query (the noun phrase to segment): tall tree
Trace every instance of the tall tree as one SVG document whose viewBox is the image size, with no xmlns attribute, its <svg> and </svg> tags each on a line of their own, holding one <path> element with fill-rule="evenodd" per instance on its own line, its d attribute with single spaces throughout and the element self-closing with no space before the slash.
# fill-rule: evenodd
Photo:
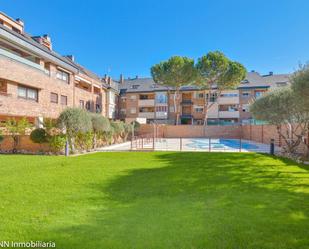
<svg viewBox="0 0 309 249">
<path fill-rule="evenodd" d="M 197 64 L 196 63 L 197 75 L 196 84 L 200 86 L 204 91 L 205 96 L 204 117 L 204 125 L 207 125 L 208 111 L 216 102 L 218 97 L 220 97 L 222 90 L 235 89 L 246 76 L 246 70 L 244 66 L 238 62 L 228 59 L 222 52 L 216 51 L 214 52 L 210 52 L 206 55 L 199 58 Z"/>
<path fill-rule="evenodd" d="M 156 83 L 161 84 L 170 88 L 174 92 L 173 101 L 174 107 L 174 111 L 176 115 L 176 125 L 179 124 L 179 116 L 180 112 L 177 103 L 178 98 L 179 100 L 179 91 L 182 86 L 190 84 L 194 82 L 196 75 L 196 70 L 194 66 L 194 60 L 186 57 L 174 56 L 166 61 L 161 62 L 151 67 L 151 74 L 153 79 Z"/>
</svg>

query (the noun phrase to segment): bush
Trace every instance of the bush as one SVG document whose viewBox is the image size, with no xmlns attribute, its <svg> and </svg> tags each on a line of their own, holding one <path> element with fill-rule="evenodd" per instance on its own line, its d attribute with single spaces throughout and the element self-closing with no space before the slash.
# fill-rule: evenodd
<svg viewBox="0 0 309 249">
<path fill-rule="evenodd" d="M 84 132 L 80 132 L 76 134 L 76 138 L 75 139 L 76 145 L 79 150 L 90 150 L 93 146 L 93 132 L 89 132 L 83 133 Z"/>
<path fill-rule="evenodd" d="M 63 111 L 60 115 L 58 119 L 58 123 L 60 127 L 61 128 L 65 130 L 69 143 L 71 151 L 74 153 L 75 149 L 75 144 L 74 140 L 76 136 L 79 132 L 84 133 L 88 132 L 92 130 L 92 126 L 91 117 L 89 113 L 82 109 L 78 108 L 67 108 L 67 109 Z"/>
<path fill-rule="evenodd" d="M 46 129 L 40 128 L 36 128 L 38 129 L 33 130 L 30 135 L 30 139 L 35 143 L 41 144 L 47 142 L 47 134 L 45 130 Z"/>
<path fill-rule="evenodd" d="M 66 136 L 64 135 L 57 135 L 49 137 L 48 142 L 52 152 L 57 153 L 64 150 L 66 142 Z"/>
</svg>

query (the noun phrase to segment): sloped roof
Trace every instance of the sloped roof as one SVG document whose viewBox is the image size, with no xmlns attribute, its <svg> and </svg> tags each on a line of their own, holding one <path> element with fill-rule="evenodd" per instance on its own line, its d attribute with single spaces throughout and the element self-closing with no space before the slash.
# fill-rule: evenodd
<svg viewBox="0 0 309 249">
<path fill-rule="evenodd" d="M 246 77 L 244 81 L 240 84 L 238 88 L 242 89 L 243 88 L 248 88 L 263 87 L 267 88 L 272 87 L 276 87 L 278 83 L 284 83 L 289 84 L 289 74 L 265 75 L 263 76 L 256 72 L 248 72 Z M 172 90 L 174 88 L 161 85 L 154 82 L 152 78 L 135 78 L 133 79 L 128 79 L 124 80 L 124 83 L 120 84 L 120 89 L 121 93 L 129 92 L 150 92 L 163 91 Z M 197 86 L 189 85 L 188 86 L 184 86 L 179 89 L 182 91 L 189 91 L 201 89 Z"/>
</svg>

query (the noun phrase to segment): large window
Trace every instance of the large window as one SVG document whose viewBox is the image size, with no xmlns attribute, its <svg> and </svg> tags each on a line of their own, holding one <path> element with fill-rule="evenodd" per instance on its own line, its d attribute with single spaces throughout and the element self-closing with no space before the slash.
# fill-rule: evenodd
<svg viewBox="0 0 309 249">
<path fill-rule="evenodd" d="M 69 75 L 68 73 L 58 69 L 56 75 L 57 79 L 63 80 L 64 81 L 68 83 L 69 85 Z"/>
<path fill-rule="evenodd" d="M 38 101 L 38 90 L 36 89 L 23 86 L 18 86 L 18 97 L 30 100 L 37 101 Z"/>
<path fill-rule="evenodd" d="M 58 101 L 58 94 L 56 93 L 51 93 L 50 96 L 50 102 L 52 103 L 56 103 L 57 105 Z"/>
</svg>

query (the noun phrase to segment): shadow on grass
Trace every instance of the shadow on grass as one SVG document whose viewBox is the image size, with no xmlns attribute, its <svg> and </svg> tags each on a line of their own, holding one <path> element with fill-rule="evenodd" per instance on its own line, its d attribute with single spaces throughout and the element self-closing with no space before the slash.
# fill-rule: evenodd
<svg viewBox="0 0 309 249">
<path fill-rule="evenodd" d="M 103 184 L 89 186 L 101 192 L 103 196 L 98 199 L 89 199 L 96 207 L 85 224 L 65 228 L 57 231 L 57 238 L 51 238 L 58 243 L 59 248 L 162 248 L 236 248 L 241 249 L 260 248 L 287 248 L 309 248 L 309 232 L 309 177 L 308 168 L 294 163 L 288 160 L 258 154 L 224 153 L 154 153 L 153 167 L 130 170 L 126 174 L 113 179 L 107 186 Z"/>
</svg>

